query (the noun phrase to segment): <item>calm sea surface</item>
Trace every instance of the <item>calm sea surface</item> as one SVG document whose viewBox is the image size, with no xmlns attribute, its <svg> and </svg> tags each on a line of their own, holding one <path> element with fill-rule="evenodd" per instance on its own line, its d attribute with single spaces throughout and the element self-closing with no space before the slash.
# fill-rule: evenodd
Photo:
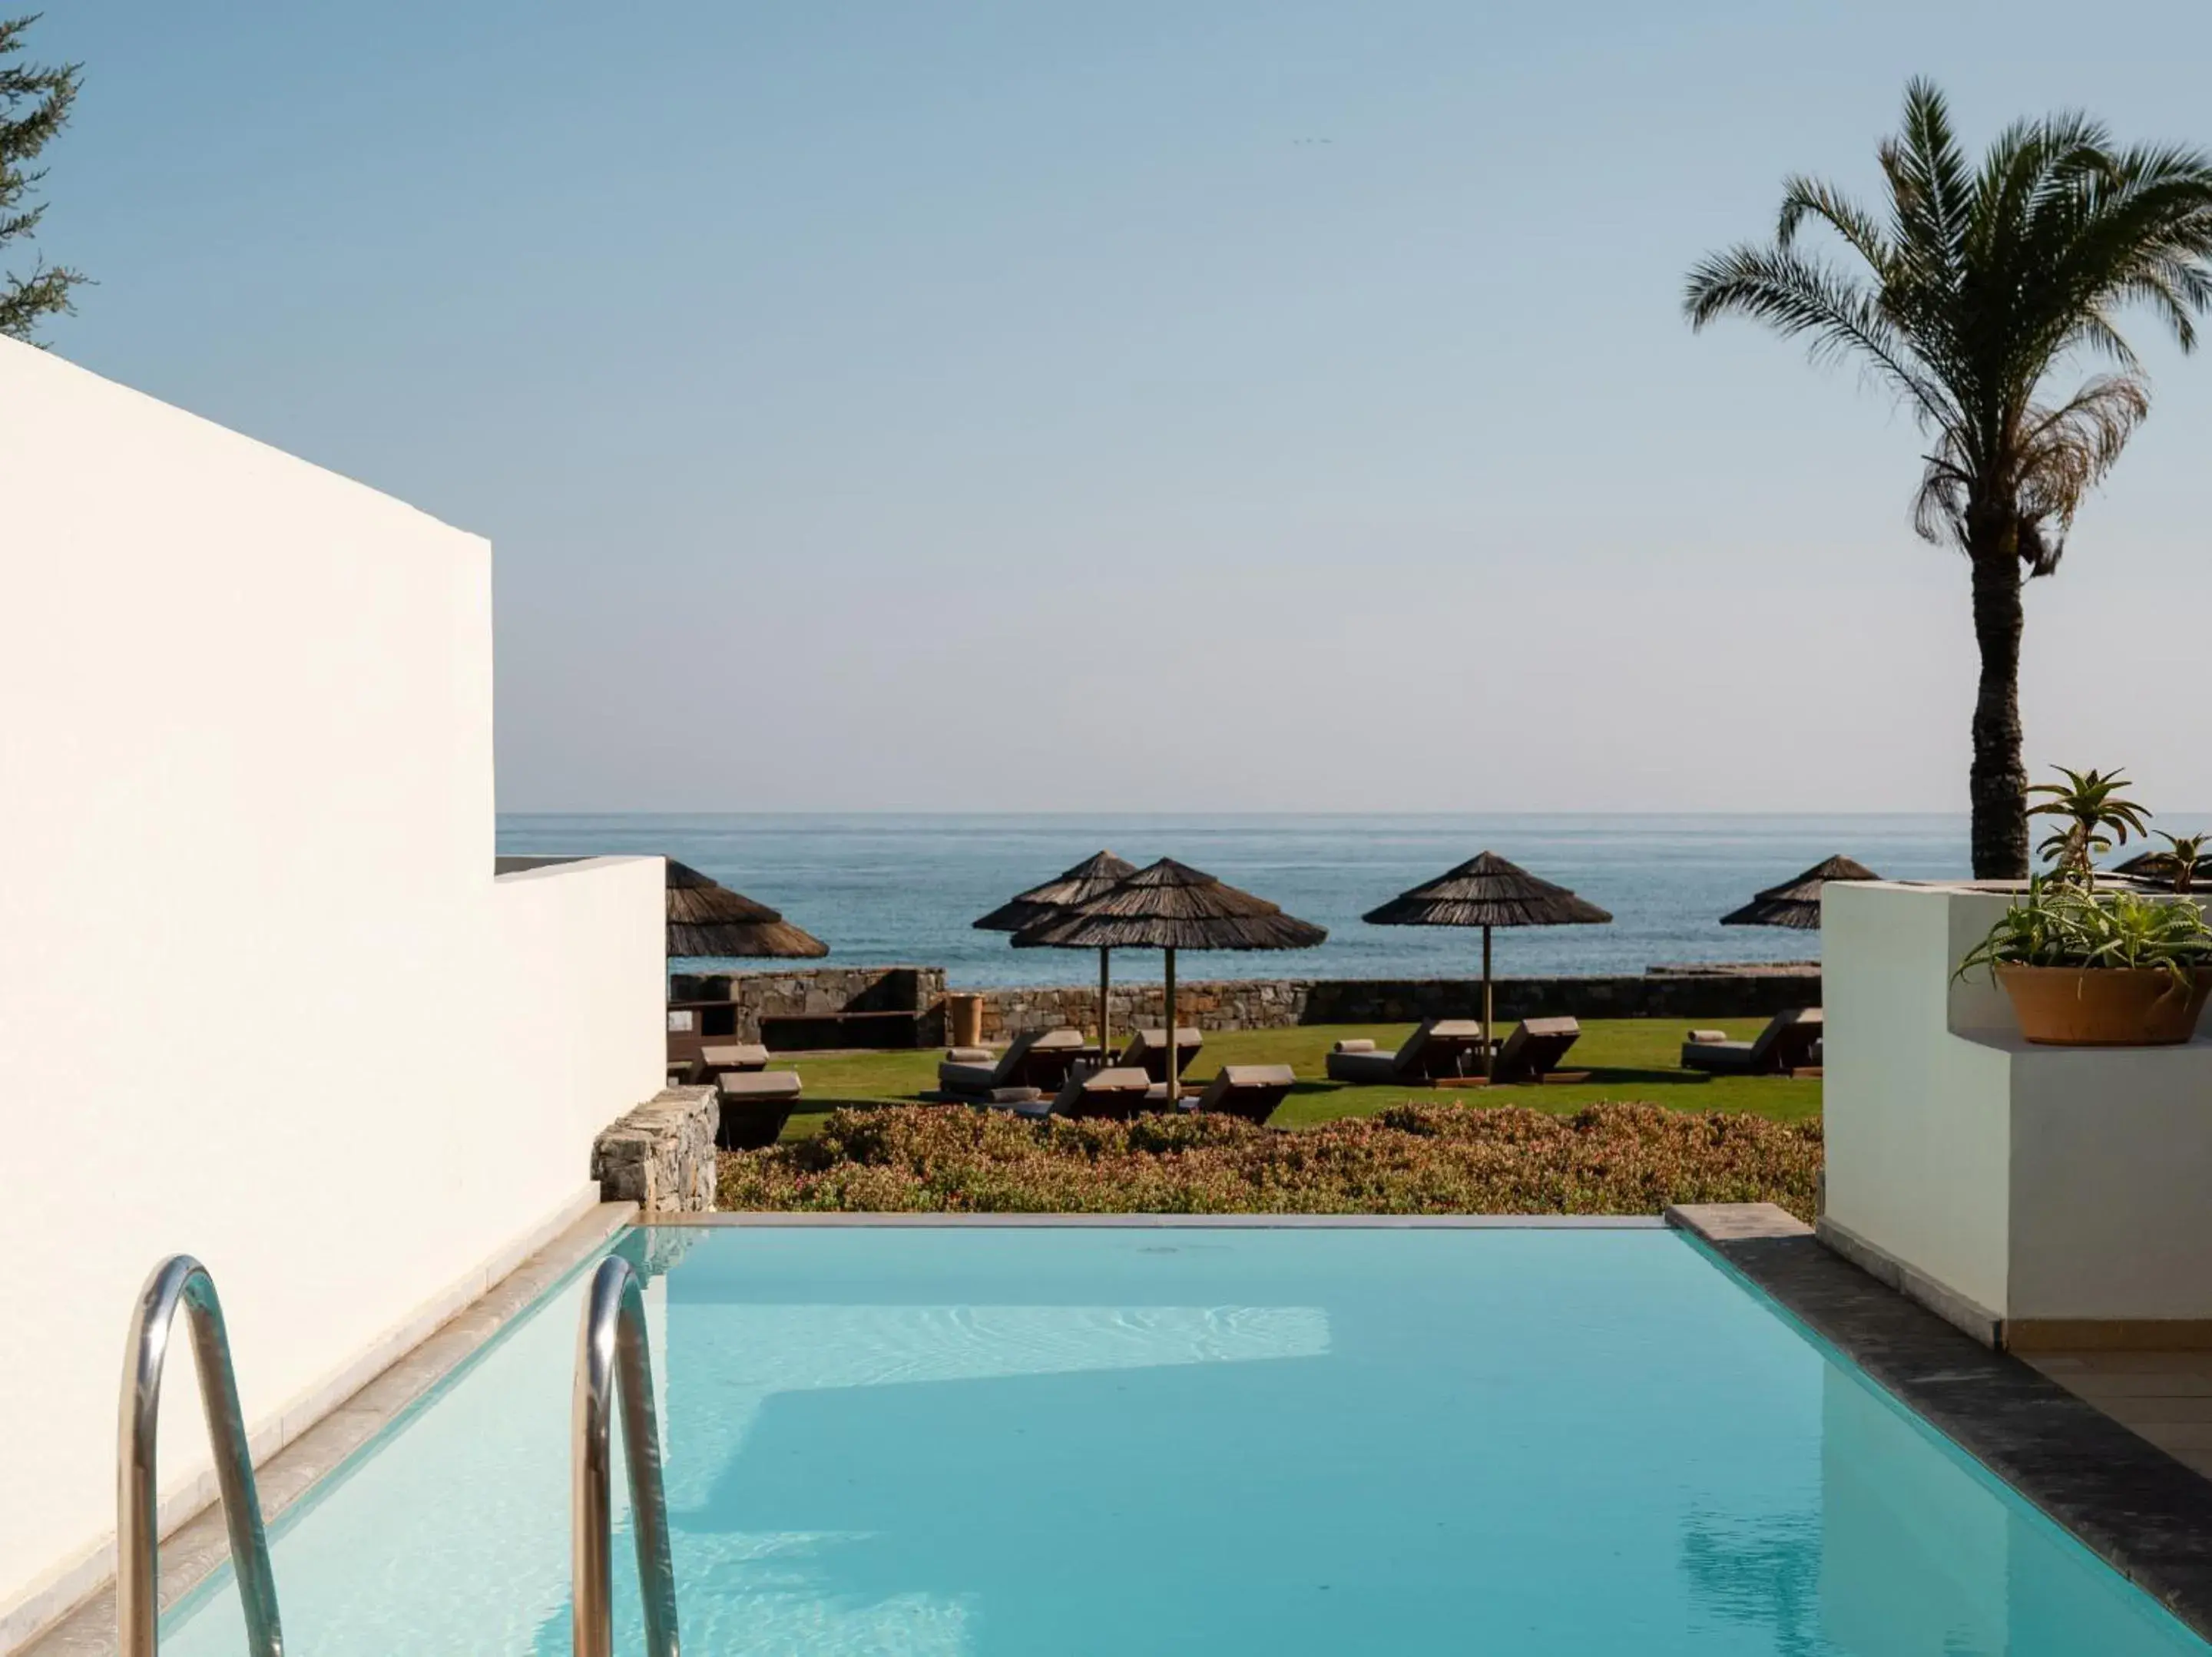
<svg viewBox="0 0 2212 1657">
<path fill-rule="evenodd" d="M 497 841 L 502 853 L 661 853 L 678 859 L 773 907 L 832 945 L 829 964 L 944 964 L 957 986 L 1090 981 L 1097 968 L 1091 952 L 1011 949 L 1004 935 L 973 930 L 975 917 L 1104 847 L 1139 865 L 1171 854 L 1329 929 L 1328 942 L 1314 950 L 1273 955 L 1178 954 L 1179 971 L 1189 976 L 1462 976 L 1479 960 L 1480 933 L 1455 929 L 1367 926 L 1359 914 L 1488 848 L 1610 910 L 1613 924 L 1498 933 L 1496 949 L 1500 974 L 1636 972 L 1654 962 L 1809 958 L 1819 953 L 1816 933 L 1717 925 L 1719 915 L 1834 853 L 1847 853 L 1892 878 L 1954 877 L 1968 872 L 1966 818 L 1945 816 L 879 816 L 502 815 Z M 1131 950 L 1116 957 L 1116 977 L 1158 976 L 1158 957 Z"/>
</svg>

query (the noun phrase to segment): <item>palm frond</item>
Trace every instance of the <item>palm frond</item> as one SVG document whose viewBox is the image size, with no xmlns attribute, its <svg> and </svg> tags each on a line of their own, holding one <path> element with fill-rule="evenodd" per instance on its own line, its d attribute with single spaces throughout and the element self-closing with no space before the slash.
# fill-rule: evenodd
<svg viewBox="0 0 2212 1657">
<path fill-rule="evenodd" d="M 1909 403 L 1933 438 L 1913 506 L 1917 530 L 1983 558 L 2014 561 L 2031 578 L 2056 568 L 2083 498 L 2108 476 L 2150 406 L 2148 383 L 2120 322 L 2130 309 L 2148 311 L 2187 350 L 2212 307 L 2212 157 L 2175 145 L 2116 148 L 2106 126 L 2083 113 L 2063 112 L 2012 124 L 1972 164 L 1960 146 L 1942 94 L 1917 79 L 1907 87 L 1900 129 L 1878 152 L 1889 199 L 1886 218 L 1814 178 L 1787 179 L 1772 246 L 1741 246 L 1709 258 L 1691 272 L 1684 307 L 1692 326 L 1739 314 L 1809 343 L 1815 361 L 1856 358 Z M 1802 230 L 1824 224 L 1865 264 L 1865 278 L 1802 252 Z M 2075 353 L 2104 358 L 2112 368 L 2060 395 L 2050 385 Z"/>
<path fill-rule="evenodd" d="M 1685 309 L 1693 328 L 1701 329 L 1723 315 L 1740 315 L 1764 322 L 1785 337 L 1808 337 L 1814 361 L 1831 361 L 1857 356 L 1915 404 L 1924 417 L 1941 423 L 1949 410 L 1942 387 L 1914 365 L 1909 343 L 1887 318 L 1873 293 L 1830 265 L 1787 250 L 1745 245 L 1711 258 L 1692 270 L 1686 289 Z"/>
<path fill-rule="evenodd" d="M 1899 137 L 1882 146 L 1879 157 L 1892 188 L 1894 231 L 1899 243 L 1913 253 L 1923 279 L 1941 278 L 1957 269 L 1972 207 L 1972 174 L 1952 128 L 1946 100 L 1932 82 L 1916 77 L 1905 88 L 1903 127 Z"/>
<path fill-rule="evenodd" d="M 1879 221 L 1825 180 L 1794 174 L 1784 181 L 1783 203 L 1778 222 L 1776 246 L 1784 250 L 1793 249 L 1801 226 L 1808 216 L 1827 225 L 1880 276 L 1886 275 L 1895 261 L 1896 251 Z"/>
</svg>

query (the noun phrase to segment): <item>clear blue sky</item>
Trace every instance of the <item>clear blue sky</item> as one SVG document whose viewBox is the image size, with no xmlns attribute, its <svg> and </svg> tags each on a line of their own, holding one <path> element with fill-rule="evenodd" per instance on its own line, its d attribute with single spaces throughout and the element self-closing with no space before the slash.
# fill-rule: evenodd
<svg viewBox="0 0 2212 1657">
<path fill-rule="evenodd" d="M 1864 190 L 1909 75 L 1936 76 L 1976 145 L 2011 116 L 2080 105 L 2133 137 L 2212 143 L 2212 6 L 1903 3 L 1142 3 L 172 4 L 64 0 L 33 33 L 37 57 L 82 59 L 87 89 L 52 162 L 44 250 L 100 279 L 48 337 L 73 360 L 386 489 L 495 543 L 501 805 L 510 809 L 1962 809 L 1972 658 L 1962 567 L 1910 533 L 1917 434 L 1878 395 L 1741 324 L 1693 338 L 1677 310 L 1684 270 L 1711 246 L 1768 231 L 1783 173 L 1815 170 Z M 2026 700 L 2031 762 L 2127 763 L 2154 805 L 2212 804 L 2193 622 L 2212 605 L 2212 361 L 2157 349 L 2158 409 L 2030 609 Z M 2124 683 L 2130 659 L 2179 683 Z"/>
</svg>

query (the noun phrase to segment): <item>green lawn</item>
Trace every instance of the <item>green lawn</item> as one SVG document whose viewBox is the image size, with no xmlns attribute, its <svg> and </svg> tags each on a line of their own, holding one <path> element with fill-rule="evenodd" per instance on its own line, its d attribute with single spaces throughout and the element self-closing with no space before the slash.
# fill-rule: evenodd
<svg viewBox="0 0 2212 1657">
<path fill-rule="evenodd" d="M 1686 1025 L 1663 1020 L 1589 1020 L 1566 1064 L 1595 1072 L 1588 1083 L 1467 1089 L 1342 1085 L 1323 1080 L 1327 1052 L 1336 1040 L 1364 1036 L 1393 1048 L 1411 1031 L 1412 1025 L 1317 1026 L 1243 1032 L 1209 1032 L 1185 1079 L 1203 1083 L 1222 1064 L 1290 1064 L 1300 1079 L 1297 1088 L 1270 1120 L 1273 1126 L 1300 1126 L 1344 1117 L 1370 1115 L 1408 1099 L 1523 1104 L 1559 1114 L 1602 1101 L 1646 1101 L 1681 1109 L 1742 1111 L 1785 1123 L 1818 1117 L 1821 1108 L 1821 1082 L 1775 1077 L 1714 1077 L 1678 1068 L 1677 1058 Z M 775 1060 L 775 1067 L 794 1069 L 804 1080 L 806 1099 L 785 1131 L 786 1140 L 817 1132 L 826 1112 L 839 1103 L 910 1102 L 933 1087 L 940 1051 L 836 1053 Z M 1750 1039 L 1763 1027 L 1764 1020 L 1711 1021 L 1735 1039 Z"/>
</svg>

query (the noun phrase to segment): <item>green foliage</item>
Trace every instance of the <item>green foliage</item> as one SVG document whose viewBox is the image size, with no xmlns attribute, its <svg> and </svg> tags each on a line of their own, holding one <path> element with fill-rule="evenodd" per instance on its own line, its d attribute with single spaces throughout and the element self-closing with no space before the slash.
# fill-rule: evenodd
<svg viewBox="0 0 2212 1657">
<path fill-rule="evenodd" d="M 2120 773 L 2075 772 L 2065 767 L 2054 767 L 2067 780 L 2033 786 L 2028 793 L 2050 797 L 2030 809 L 2030 816 L 2057 816 L 2062 823 L 2037 849 L 2051 861 L 2056 877 L 2094 887 L 2094 857 L 2127 841 L 2130 833 L 2147 835 L 2148 810 L 2123 796 L 2119 791 L 2132 785 Z"/>
<path fill-rule="evenodd" d="M 2102 124 L 2070 112 L 2015 123 L 1999 136 L 1977 168 L 1959 146 L 1942 94 L 1917 79 L 1906 88 L 1902 130 L 1879 149 L 1887 211 L 1875 214 L 1817 179 L 1788 179 L 1773 243 L 1740 246 L 1702 262 L 1689 276 L 1685 310 L 1696 328 L 1731 314 L 1763 321 L 1786 337 L 1808 339 L 1816 360 L 1855 360 L 1906 404 L 1935 440 L 1919 491 L 1917 523 L 1927 539 L 1952 542 L 1972 555 L 2011 560 L 2026 577 L 2054 571 L 2081 500 L 2109 470 L 2149 408 L 2148 383 L 2113 315 L 2130 302 L 2148 307 L 2185 351 L 2196 344 L 2195 319 L 2212 305 L 2212 156 L 2171 146 L 2117 147 Z M 2081 352 L 2106 358 L 2114 367 L 2060 396 L 2038 400 L 2043 384 L 2069 357 Z M 1859 268 L 1837 264 L 1805 249 L 1800 234 L 1808 223 L 1826 227 Z"/>
<path fill-rule="evenodd" d="M 41 66 L 4 62 L 24 49 L 24 35 L 40 15 L 0 21 L 0 244 L 35 236 L 46 204 L 26 205 L 30 191 L 46 177 L 45 170 L 27 167 L 67 122 L 81 83 L 82 65 Z M 74 312 L 71 290 L 90 279 L 71 267 L 47 264 L 41 257 L 27 276 L 9 271 L 0 281 L 0 333 L 28 342 L 42 317 Z"/>
<path fill-rule="evenodd" d="M 2160 855 L 2159 861 L 2167 866 L 2174 892 L 2185 895 L 2191 891 L 2197 865 L 2203 857 L 2205 846 L 2212 841 L 2212 834 L 2203 833 L 2179 836 L 2159 830 L 2159 837 L 2167 841 L 2170 852 Z"/>
<path fill-rule="evenodd" d="M 2024 900 L 2009 907 L 1987 936 L 1961 961 L 1956 976 L 2002 964 L 2088 968 L 2154 968 L 2164 971 L 2179 986 L 2188 984 L 2197 971 L 2212 963 L 2212 927 L 2196 902 L 2150 897 L 2120 889 L 2098 893 L 2069 881 L 2037 877 Z"/>
<path fill-rule="evenodd" d="M 1598 1105 L 1565 1119 L 1523 1108 L 1419 1102 L 1400 1105 L 1376 1116 L 1291 1132 L 1261 1128 L 1226 1117 L 1151 1114 L 1127 1123 L 1020 1119 L 1009 1113 L 951 1105 L 836 1110 L 815 1137 L 722 1156 L 718 1202 L 722 1209 L 1021 1212 L 1656 1213 L 1673 1203 L 1773 1201 L 1809 1218 L 1823 1147 L 1818 1122 L 1785 1126 L 1742 1114 L 1674 1112 L 1647 1104 Z"/>
</svg>

